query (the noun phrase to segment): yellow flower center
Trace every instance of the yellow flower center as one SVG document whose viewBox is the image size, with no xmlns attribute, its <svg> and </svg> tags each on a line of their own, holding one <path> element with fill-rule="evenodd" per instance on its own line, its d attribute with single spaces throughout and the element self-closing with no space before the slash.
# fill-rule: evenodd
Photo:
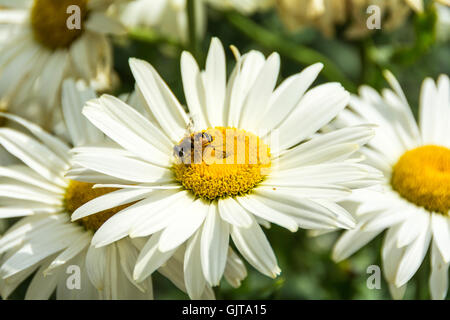
<svg viewBox="0 0 450 320">
<path fill-rule="evenodd" d="M 65 206 L 67 211 L 71 214 L 84 204 L 98 197 L 116 190 L 116 188 L 92 188 L 95 184 L 71 180 L 66 190 L 65 199 Z M 78 220 L 81 225 L 83 225 L 86 229 L 95 231 L 99 229 L 103 223 L 107 221 L 110 217 L 132 204 L 127 204 L 96 213 Z"/>
<path fill-rule="evenodd" d="M 241 195 L 248 193 L 267 175 L 271 165 L 269 147 L 257 136 L 248 132 L 234 128 L 216 127 L 191 134 L 183 139 L 174 148 L 175 163 L 172 168 L 176 178 L 185 188 L 193 193 L 198 197 L 210 200 Z"/>
<path fill-rule="evenodd" d="M 35 0 L 31 12 L 31 25 L 34 37 L 41 44 L 51 49 L 66 48 L 70 46 L 83 32 L 83 26 L 82 24 L 86 17 L 88 12 L 87 7 L 88 0 Z M 76 28 L 77 24 L 75 19 L 79 19 L 80 24 L 80 28 Z"/>
<path fill-rule="evenodd" d="M 430 211 L 448 215 L 450 208 L 450 149 L 441 146 L 427 145 L 405 152 L 394 166 L 391 181 L 392 187 L 404 198 L 417 205 L 425 208 Z"/>
</svg>

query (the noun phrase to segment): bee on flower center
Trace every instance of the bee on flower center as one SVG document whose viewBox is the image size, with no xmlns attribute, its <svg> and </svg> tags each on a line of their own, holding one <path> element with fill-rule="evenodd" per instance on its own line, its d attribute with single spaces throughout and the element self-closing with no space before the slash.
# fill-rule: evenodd
<svg viewBox="0 0 450 320">
<path fill-rule="evenodd" d="M 210 145 L 214 138 L 209 134 L 205 132 L 199 132 L 186 137 L 181 141 L 178 145 L 174 146 L 174 156 L 178 159 L 185 164 L 189 164 L 194 162 L 195 151 L 203 153 L 203 152 L 208 145 Z"/>
<path fill-rule="evenodd" d="M 222 159 L 226 158 L 227 154 L 222 148 L 221 139 L 217 139 L 213 132 L 209 133 L 204 131 L 191 134 L 182 139 L 180 143 L 174 146 L 173 153 L 177 160 L 182 163 L 188 165 L 188 164 L 197 163 L 208 162 L 207 157 L 213 157 L 217 159 Z"/>
</svg>

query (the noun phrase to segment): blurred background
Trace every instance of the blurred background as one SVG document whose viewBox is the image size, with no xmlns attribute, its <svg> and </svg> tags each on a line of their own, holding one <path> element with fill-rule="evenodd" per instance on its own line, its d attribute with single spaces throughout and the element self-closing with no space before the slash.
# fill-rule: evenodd
<svg viewBox="0 0 450 320">
<path fill-rule="evenodd" d="M 128 93 L 134 89 L 134 81 L 128 65 L 128 57 L 135 57 L 149 61 L 159 72 L 179 99 L 184 102 L 180 72 L 179 57 L 182 50 L 191 50 L 202 66 L 212 36 L 220 38 L 225 47 L 234 45 L 243 53 L 253 49 L 261 50 L 266 56 L 275 51 L 280 53 L 282 60 L 280 81 L 315 62 L 323 62 L 325 67 L 315 84 L 330 81 L 339 81 L 353 94 L 361 84 L 367 84 L 379 90 L 387 86 L 381 71 L 389 68 L 398 79 L 415 114 L 417 110 L 421 83 L 425 77 L 435 78 L 441 73 L 450 74 L 450 8 L 431 1 L 423 1 L 422 8 L 414 7 L 415 1 L 356 1 L 337 0 L 342 3 L 355 2 L 344 8 L 327 8 L 312 18 L 302 16 L 306 10 L 320 9 L 306 6 L 315 1 L 279 0 L 251 13 L 235 10 L 226 10 L 210 5 L 203 6 L 200 30 L 194 33 L 182 28 L 183 36 L 164 31 L 156 22 L 153 26 L 138 23 L 130 27 L 128 36 L 114 40 L 115 68 L 121 81 L 114 94 Z M 330 252 L 338 233 L 315 237 L 310 236 L 303 229 L 294 234 L 273 225 L 267 233 L 282 270 L 281 276 L 274 280 L 265 277 L 247 265 L 249 274 L 239 289 L 233 289 L 224 281 L 216 293 L 217 299 L 390 299 L 387 284 L 381 278 L 381 289 L 368 289 L 366 283 L 369 276 L 366 271 L 369 265 L 381 265 L 380 256 L 381 237 L 377 238 L 349 259 L 337 265 L 331 261 Z M 408 287 L 405 298 L 420 299 L 429 299 L 428 286 L 429 262 L 428 257 Z M 155 299 L 188 299 L 185 295 L 157 273 L 154 277 Z M 368 30 L 365 24 L 370 15 L 366 11 L 367 3 L 378 3 L 382 9 L 381 30 Z M 22 299 L 28 283 L 24 282 L 10 298 Z M 235 64 L 231 50 L 227 50 L 227 66 L 230 71 Z M 176 23 L 166 16 L 166 23 Z M 326 22 L 320 21 L 321 17 L 327 18 Z M 355 3 L 364 3 L 359 8 Z"/>
</svg>

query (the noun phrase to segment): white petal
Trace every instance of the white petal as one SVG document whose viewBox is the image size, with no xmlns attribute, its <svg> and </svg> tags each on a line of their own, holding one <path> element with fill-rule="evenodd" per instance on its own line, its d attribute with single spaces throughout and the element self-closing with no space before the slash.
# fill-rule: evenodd
<svg viewBox="0 0 450 320">
<path fill-rule="evenodd" d="M 201 263 L 205 280 L 212 286 L 218 286 L 224 272 L 227 260 L 229 239 L 229 224 L 222 220 L 218 211 L 218 203 L 212 203 L 209 207 L 209 211 L 203 225 L 201 237 Z"/>
<path fill-rule="evenodd" d="M 107 255 L 108 247 L 96 248 L 91 246 L 88 250 L 86 257 L 86 268 L 88 276 L 91 282 L 96 288 L 96 289 L 100 291 L 104 289 L 105 285 L 105 272 L 108 267 L 109 261 L 107 261 Z"/>
<path fill-rule="evenodd" d="M 160 167 L 140 160 L 127 157 L 116 156 L 107 154 L 103 155 L 86 153 L 82 153 L 74 156 L 72 161 L 79 165 L 98 172 L 116 177 L 120 179 L 144 183 L 163 182 L 168 182 L 173 180 L 171 172 L 166 168 Z"/>
<path fill-rule="evenodd" d="M 136 80 L 137 84 L 153 114 L 163 129 L 176 144 L 184 134 L 189 121 L 188 117 L 173 94 L 158 74 L 150 64 L 142 60 L 131 58 L 129 62 L 133 74 Z"/>
<path fill-rule="evenodd" d="M 446 297 L 448 289 L 448 274 L 449 262 L 445 262 L 442 258 L 442 256 L 435 242 L 433 240 L 431 255 L 431 272 L 429 282 L 430 291 L 432 299 L 437 300 L 442 300 Z"/>
<path fill-rule="evenodd" d="M 423 225 L 427 225 L 429 218 L 428 214 L 413 214 L 408 217 L 405 217 L 403 222 L 400 223 L 397 235 L 397 247 L 401 248 L 410 244 L 419 237 L 423 229 Z"/>
<path fill-rule="evenodd" d="M 232 198 L 225 199 L 218 199 L 218 205 L 220 216 L 222 219 L 231 224 L 240 227 L 247 228 L 252 224 L 252 220 L 249 213 Z"/>
<path fill-rule="evenodd" d="M 224 276 L 227 281 L 232 287 L 236 288 L 240 286 L 241 281 L 245 279 L 247 275 L 247 271 L 245 266 L 243 262 L 231 248 L 229 248 L 227 262 L 224 274 Z"/>
<path fill-rule="evenodd" d="M 204 97 L 205 91 L 203 87 L 203 83 L 201 83 L 200 72 L 199 68 L 195 60 L 189 52 L 184 51 L 181 56 L 181 70 L 184 92 L 190 113 L 191 117 L 193 118 L 196 131 L 209 127 L 206 119 L 207 115 L 205 106 L 206 102 Z"/>
<path fill-rule="evenodd" d="M 407 284 L 404 285 L 400 287 L 396 287 L 396 286 L 390 283 L 388 284 L 389 288 L 389 291 L 391 295 L 394 300 L 399 300 L 403 299 L 407 286 Z"/>
<path fill-rule="evenodd" d="M 89 16 L 83 27 L 86 29 L 97 33 L 111 34 L 118 35 L 122 35 L 126 33 L 125 27 L 116 19 L 109 17 L 105 13 L 97 11 L 93 11 Z"/>
<path fill-rule="evenodd" d="M 167 202 L 173 199 L 172 195 L 177 192 L 170 190 L 168 191 L 156 191 L 152 193 L 144 200 L 142 200 L 124 209 L 107 220 L 96 232 L 92 240 L 92 244 L 97 247 L 104 246 L 120 239 L 130 234 L 133 235 L 133 228 L 139 225 L 139 219 L 146 221 L 146 214 L 150 214 L 152 213 L 151 209 L 156 202 L 161 199 Z"/>
<path fill-rule="evenodd" d="M 90 215 L 96 213 L 112 208 L 140 200 L 153 191 L 146 189 L 122 189 L 120 190 L 114 191 L 93 199 L 75 210 L 70 218 L 74 221 Z"/>
<path fill-rule="evenodd" d="M 277 80 L 280 66 L 280 56 L 276 53 L 274 53 L 268 57 L 264 65 L 261 69 L 253 85 L 249 92 L 244 104 L 239 122 L 239 126 L 254 131 L 258 128 L 258 124 L 259 120 L 266 111 L 271 96 Z"/>
<path fill-rule="evenodd" d="M 236 77 L 232 83 L 228 83 L 233 87 L 229 90 L 228 109 L 228 125 L 232 127 L 234 126 L 238 126 L 243 106 L 248 93 L 255 81 L 265 61 L 265 59 L 261 52 L 257 51 L 251 51 L 240 58 L 235 67 L 240 71 L 237 71 Z"/>
<path fill-rule="evenodd" d="M 420 266 L 425 256 L 428 249 L 431 237 L 431 233 L 429 229 L 429 222 L 423 226 L 423 230 L 420 236 L 411 244 L 406 248 L 404 254 L 401 259 L 398 267 L 397 272 L 395 279 L 395 285 L 399 287 L 407 283 L 413 276 Z"/>
<path fill-rule="evenodd" d="M 48 181 L 25 165 L 19 164 L 21 165 L 12 165 L 0 167 L 0 176 L 4 178 L 8 178 L 13 179 L 26 184 L 35 186 L 44 190 L 58 194 L 63 194 L 65 189 L 53 183 Z"/>
<path fill-rule="evenodd" d="M 200 199 L 197 199 L 187 210 L 184 214 L 179 215 L 177 220 L 172 222 L 162 233 L 159 244 L 159 250 L 163 252 L 171 251 L 180 245 L 193 235 L 192 234 L 202 225 L 210 207 Z"/>
<path fill-rule="evenodd" d="M 251 212 L 255 215 L 266 220 L 279 225 L 287 229 L 292 232 L 296 232 L 298 230 L 298 226 L 295 220 L 284 214 L 264 204 L 264 198 L 254 194 L 255 195 L 239 197 L 237 199 L 240 204 L 246 209 Z"/>
<path fill-rule="evenodd" d="M 347 143 L 345 144 L 336 144 L 327 148 L 323 148 L 312 150 L 308 153 L 302 153 L 295 156 L 291 156 L 288 160 L 287 158 L 282 156 L 280 159 L 280 165 L 284 170 L 300 166 L 307 165 L 311 165 L 332 162 L 338 162 L 343 161 L 347 159 L 353 154 L 359 150 L 359 145 L 354 143 Z M 288 151 L 287 155 L 291 154 Z"/>
<path fill-rule="evenodd" d="M 65 182 L 61 179 L 60 175 L 66 168 L 69 165 L 60 158 L 49 149 L 32 138 L 22 133 L 12 129 L 6 128 L 2 128 L 0 131 L 0 144 L 11 153 L 22 161 L 28 166 L 43 177 L 50 181 L 53 181 L 59 185 L 65 186 Z"/>
<path fill-rule="evenodd" d="M 27 129 L 35 136 L 44 143 L 46 147 L 47 147 L 59 157 L 65 161 L 68 161 L 69 157 L 68 154 L 69 146 L 62 141 L 56 137 L 48 133 L 44 130 L 35 124 L 12 114 L 4 113 L 0 113 L 0 115 L 4 117 L 21 125 Z"/>
<path fill-rule="evenodd" d="M 357 144 L 361 146 L 365 144 L 375 136 L 375 132 L 372 126 L 366 125 L 359 125 L 357 126 L 353 126 L 331 131 L 324 134 L 314 136 L 312 139 L 297 146 L 289 150 L 281 155 L 280 160 L 288 160 L 292 158 L 299 158 L 302 156 L 306 156 L 311 152 L 318 152 L 315 150 L 325 150 L 336 145 Z"/>
<path fill-rule="evenodd" d="M 91 232 L 85 232 L 78 238 L 51 262 L 47 268 L 43 269 L 43 273 L 46 274 L 52 273 L 54 269 L 66 263 L 78 254 L 84 249 L 87 248 L 91 240 L 92 236 Z"/>
<path fill-rule="evenodd" d="M 150 238 L 142 249 L 138 257 L 134 271 L 133 277 L 137 282 L 141 282 L 150 275 L 170 258 L 174 254 L 175 250 L 165 251 L 167 252 L 161 252 L 158 248 L 160 240 L 161 233 L 156 233 Z"/>
<path fill-rule="evenodd" d="M 233 241 L 239 251 L 252 266 L 262 273 L 270 277 L 275 278 L 281 271 L 277 264 L 276 258 L 270 245 L 266 237 L 260 227 L 252 217 L 253 221 L 251 226 L 247 228 L 240 228 L 232 225 L 232 231 L 231 233 Z"/>
<path fill-rule="evenodd" d="M 205 92 L 207 117 L 209 125 L 213 127 L 223 125 L 225 92 L 226 88 L 226 67 L 224 50 L 222 44 L 218 38 L 212 38 L 206 62 L 206 67 L 203 76 L 203 85 Z"/>
<path fill-rule="evenodd" d="M 439 250 L 443 258 L 444 262 L 449 263 L 450 261 L 450 219 L 438 213 L 433 213 L 431 220 L 431 226 L 433 234 L 434 242 Z"/>
<path fill-rule="evenodd" d="M 95 91 L 91 88 L 80 88 L 72 79 L 68 79 L 63 83 L 62 94 L 62 108 L 65 122 L 73 144 L 74 146 L 78 146 L 100 142 L 103 140 L 103 134 L 96 128 L 83 116 L 81 112 L 84 105 L 88 100 L 95 99 L 96 97 Z"/>
<path fill-rule="evenodd" d="M 323 67 L 322 63 L 316 63 L 306 68 L 299 73 L 284 80 L 282 84 L 275 90 L 270 99 L 268 109 L 261 120 L 259 127 L 270 130 L 274 129 L 293 111 L 308 88 L 312 84 Z"/>
<path fill-rule="evenodd" d="M 52 234 L 49 233 L 46 237 L 39 239 L 33 239 L 33 242 L 28 243 L 23 246 L 11 257 L 6 261 L 5 261 L 0 269 L 0 275 L 3 277 L 8 277 L 17 273 L 29 267 L 51 255 L 67 247 L 80 236 L 80 231 L 72 225 L 54 230 Z"/>
<path fill-rule="evenodd" d="M 171 149 L 171 144 L 161 131 L 152 124 L 135 110 L 120 100 L 110 96 L 103 95 L 100 99 L 89 101 L 87 105 L 83 109 L 83 113 L 95 126 L 120 145 L 129 151 L 150 162 L 158 165 L 167 166 Z"/>
<path fill-rule="evenodd" d="M 61 269 L 53 274 L 45 276 L 44 271 L 48 266 L 50 261 L 46 261 L 37 271 L 27 289 L 25 297 L 26 300 L 45 300 L 49 299 L 53 292 L 55 291 L 58 279 L 63 271 Z"/>
<path fill-rule="evenodd" d="M 381 230 L 369 231 L 361 230 L 361 226 L 366 222 L 363 220 L 367 219 L 367 214 L 361 218 L 358 224 L 354 229 L 345 231 L 340 237 L 336 243 L 333 249 L 332 257 L 335 262 L 339 262 L 346 259 L 361 248 L 368 243 L 378 235 L 383 231 Z"/>
<path fill-rule="evenodd" d="M 289 148 L 314 134 L 318 130 L 333 119 L 348 103 L 349 99 L 349 93 L 340 85 L 336 83 L 329 83 L 315 87 L 308 91 L 303 97 L 297 107 L 292 113 L 279 127 L 279 135 L 284 139 L 280 142 L 279 149 L 281 150 Z"/>
<path fill-rule="evenodd" d="M 353 218 L 341 207 L 336 204 L 333 207 L 328 201 L 316 199 L 300 198 L 296 193 L 287 193 L 282 190 L 273 190 L 263 191 L 258 188 L 256 192 L 264 198 L 264 203 L 268 206 L 294 219 L 301 228 L 310 229 L 321 229 L 350 228 L 354 226 Z"/>
<path fill-rule="evenodd" d="M 190 195 L 188 191 L 171 190 L 164 192 L 155 192 L 148 196 L 134 211 L 141 211 L 140 215 L 133 224 L 129 232 L 131 238 L 143 237 L 159 231 L 166 228 L 175 221 L 188 212 L 190 208 L 194 209 L 194 198 Z"/>
<path fill-rule="evenodd" d="M 188 241 L 185 253 L 184 270 L 184 276 L 186 289 L 188 294 L 191 299 L 201 299 L 202 294 L 205 289 L 206 282 L 202 272 L 201 259 L 201 246 L 200 242 L 201 234 L 201 230 L 198 230 L 192 238 Z"/>
</svg>

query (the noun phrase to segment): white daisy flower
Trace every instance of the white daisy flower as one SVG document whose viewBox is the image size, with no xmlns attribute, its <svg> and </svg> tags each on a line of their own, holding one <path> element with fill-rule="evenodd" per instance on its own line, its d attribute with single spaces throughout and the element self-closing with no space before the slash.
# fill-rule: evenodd
<svg viewBox="0 0 450 320">
<path fill-rule="evenodd" d="M 0 4 L 7 8 L 1 11 L 0 22 L 3 26 L 10 24 L 15 25 L 14 34 L 0 47 L 0 108 L 16 114 L 37 120 L 41 123 L 48 120 L 52 115 L 51 111 L 60 101 L 59 95 L 61 84 L 65 78 L 71 78 L 82 79 L 99 90 L 104 90 L 110 88 L 115 77 L 113 70 L 112 49 L 107 34 L 121 34 L 126 30 L 119 22 L 106 14 L 106 10 L 110 4 L 118 1 L 108 0 L 97 0 L 93 1 L 83 0 L 24 0 L 18 1 L 0 0 Z M 38 102 L 41 107 L 32 110 L 23 107 L 31 102 Z"/>
<path fill-rule="evenodd" d="M 82 166 L 108 175 L 117 180 L 112 186 L 123 188 L 123 197 L 97 199 L 102 209 L 137 200 L 131 196 L 132 192 L 154 191 L 142 200 L 115 215 L 99 229 L 93 239 L 93 245 L 101 247 L 129 235 L 133 238 L 151 236 L 139 255 L 133 277 L 141 282 L 169 258 L 181 246 L 186 245 L 184 265 L 186 288 L 191 298 L 197 298 L 207 284 L 214 286 L 219 284 L 225 268 L 230 234 L 237 249 L 253 267 L 269 277 L 276 277 L 280 272 L 275 255 L 260 225 L 277 224 L 294 232 L 300 227 L 330 229 L 354 227 L 352 216 L 335 202 L 349 195 L 351 189 L 372 185 L 381 175 L 370 167 L 348 158 L 373 136 L 372 128 L 365 126 L 347 128 L 316 137 L 316 131 L 330 121 L 347 105 L 349 94 L 337 83 L 327 83 L 307 91 L 322 68 L 321 64 L 313 65 L 287 79 L 275 89 L 280 65 L 279 55 L 275 53 L 266 59 L 260 52 L 252 51 L 242 56 L 233 48 L 238 60 L 227 84 L 224 48 L 216 37 L 211 43 L 205 70 L 201 72 L 193 57 L 185 51 L 181 58 L 181 71 L 185 95 L 193 123 L 176 98 L 152 66 L 143 60 L 131 59 L 130 65 L 136 80 L 138 92 L 146 101 L 146 117 L 116 98 L 106 95 L 88 103 L 82 112 L 90 121 L 124 149 L 122 153 L 116 150 L 84 148 L 74 158 L 74 162 Z M 98 211 L 97 207 L 85 205 L 76 210 L 71 218 L 80 220 Z M 256 136 L 261 128 L 268 129 L 264 135 Z M 279 136 L 279 143 L 274 143 L 276 132 Z"/>
<path fill-rule="evenodd" d="M 350 108 L 341 113 L 337 121 L 338 126 L 346 126 L 370 122 L 379 125 L 376 137 L 360 151 L 367 157 L 366 163 L 375 167 L 384 173 L 383 191 L 370 189 L 357 191 L 350 197 L 350 201 L 359 205 L 356 211 L 358 222 L 355 229 L 345 232 L 336 244 L 333 254 L 334 260 L 339 261 L 347 258 L 379 234 L 386 229 L 382 254 L 385 276 L 390 285 L 392 295 L 396 298 L 402 298 L 408 281 L 412 278 L 422 263 L 431 242 L 431 272 L 429 284 L 432 298 L 437 299 L 445 298 L 448 285 L 448 268 L 450 260 L 450 135 L 448 131 L 450 127 L 450 88 L 448 75 L 441 75 L 435 85 L 433 79 L 426 78 L 422 85 L 419 110 L 419 120 L 417 124 L 399 84 L 390 72 L 385 72 L 386 77 L 394 90 L 384 89 L 381 96 L 373 89 L 365 86 L 360 89 L 360 95 L 352 97 L 350 101 Z"/>
<path fill-rule="evenodd" d="M 130 28 L 139 27 L 146 27 L 154 29 L 164 35 L 178 39 L 183 43 L 188 42 L 188 31 L 187 0 L 137 0 L 125 5 L 125 7 L 121 12 L 120 16 L 123 24 Z M 223 10 L 235 9 L 245 14 L 250 14 L 267 6 L 267 0 L 218 0 L 197 0 L 195 4 L 196 29 L 197 37 L 202 38 L 206 31 L 207 16 L 206 13 L 206 4 L 210 4 L 216 8 Z"/>
<path fill-rule="evenodd" d="M 186 4 L 187 0 L 137 0 L 125 5 L 121 11 L 120 18 L 123 24 L 130 28 L 141 27 L 153 28 L 163 35 L 175 38 L 185 44 L 188 40 L 188 21 Z M 203 1 L 201 0 L 196 2 L 196 33 L 198 38 L 203 38 L 206 30 L 206 14 Z"/>
<path fill-rule="evenodd" d="M 4 299 L 25 279 L 38 269 L 26 294 L 26 299 L 46 299 L 56 290 L 57 299 L 152 299 L 152 285 L 150 277 L 139 285 L 132 280 L 133 269 L 139 252 L 145 243 L 127 238 L 98 249 L 91 247 L 90 242 L 96 230 L 110 217 L 128 205 L 122 205 L 104 210 L 99 209 L 96 200 L 102 196 L 121 197 L 125 191 L 128 200 L 139 200 L 152 192 L 148 190 L 131 190 L 132 195 L 126 190 L 118 190 L 107 188 L 92 188 L 95 182 L 107 183 L 111 181 L 107 176 L 72 167 L 72 152 L 68 144 L 57 138 L 48 134 L 38 127 L 16 116 L 3 114 L 7 118 L 18 123 L 30 131 L 31 136 L 10 128 L 0 128 L 0 144 L 25 164 L 0 166 L 0 176 L 4 178 L 0 185 L 0 219 L 26 216 L 10 228 L 0 240 L 0 254 L 4 254 L 0 262 L 0 292 Z M 81 108 L 86 101 L 97 97 L 92 89 L 83 87 L 67 79 L 63 87 L 63 112 L 71 145 L 80 148 L 86 145 L 95 145 L 98 150 L 105 146 L 116 147 L 114 143 L 105 140 L 104 135 L 90 124 L 81 114 Z M 157 270 L 185 292 L 183 272 L 184 249 L 180 249 L 167 263 Z M 241 281 L 246 275 L 246 268 L 230 248 L 225 272 L 228 282 L 233 286 L 239 286 Z M 84 204 L 96 206 L 100 212 L 75 222 L 70 222 L 70 214 Z M 81 283 L 79 288 L 71 288 L 66 285 L 69 277 L 67 270 L 73 265 L 80 267 Z M 69 180 L 66 175 L 81 171 L 90 178 L 91 183 Z M 214 298 L 214 292 L 207 286 L 201 298 Z"/>
<path fill-rule="evenodd" d="M 111 189 L 91 189 L 92 184 L 68 180 L 64 176 L 70 166 L 71 157 L 70 148 L 66 143 L 42 130 L 36 125 L 14 115 L 1 114 L 9 119 L 18 123 L 27 129 L 31 134 L 26 134 L 10 128 L 0 128 L 0 144 L 24 163 L 0 167 L 0 218 L 23 217 L 6 232 L 0 240 L 0 252 L 2 256 L 0 263 L 0 292 L 3 298 L 7 298 L 18 285 L 37 270 L 28 288 L 26 295 L 26 299 L 48 299 L 55 290 L 57 299 L 145 299 L 152 298 L 151 279 L 137 285 L 130 279 L 140 246 L 127 238 L 108 246 L 97 249 L 89 246 L 95 230 L 119 208 L 104 211 L 75 223 L 70 222 L 70 213 L 91 199 L 111 191 Z M 81 114 L 81 107 L 88 100 L 96 97 L 92 89 L 81 89 L 76 87 L 74 81 L 66 80 L 63 91 L 63 109 L 72 145 L 79 146 L 90 143 L 103 143 L 104 135 L 87 122 Z M 71 287 L 68 279 L 75 267 L 80 269 L 79 287 L 75 282 Z"/>
<path fill-rule="evenodd" d="M 278 0 L 275 2 L 279 13 L 285 25 L 292 30 L 297 30 L 306 27 L 313 27 L 318 29 L 329 37 L 334 36 L 339 26 L 345 28 L 345 36 L 349 38 L 358 38 L 365 37 L 371 34 L 374 30 L 367 28 L 368 17 L 374 12 L 367 10 L 375 5 L 378 8 L 382 18 L 382 30 L 392 31 L 402 26 L 409 16 L 412 11 L 420 13 L 423 12 L 423 0 L 319 0 Z M 450 0 L 436 0 L 449 6 Z"/>
</svg>

